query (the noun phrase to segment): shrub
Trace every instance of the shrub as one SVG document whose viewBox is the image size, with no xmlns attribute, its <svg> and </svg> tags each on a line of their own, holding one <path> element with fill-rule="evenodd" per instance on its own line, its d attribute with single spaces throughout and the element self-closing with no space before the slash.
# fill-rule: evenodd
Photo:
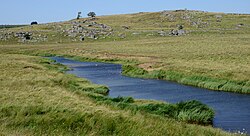
<svg viewBox="0 0 250 136">
<path fill-rule="evenodd" d="M 32 24 L 30 25 L 37 25 L 39 23 L 35 21 L 30 23 Z"/>
<path fill-rule="evenodd" d="M 139 76 L 144 75 L 148 73 L 146 70 L 139 68 L 135 66 L 129 65 L 123 65 L 122 68 L 123 72 L 122 70 L 122 74 L 130 75 L 135 76 Z"/>
<path fill-rule="evenodd" d="M 77 19 L 80 19 L 81 17 L 81 12 L 78 12 Z"/>
<path fill-rule="evenodd" d="M 92 17 L 92 18 L 96 16 L 96 13 L 94 12 L 89 12 L 87 15 L 87 16 Z"/>
</svg>

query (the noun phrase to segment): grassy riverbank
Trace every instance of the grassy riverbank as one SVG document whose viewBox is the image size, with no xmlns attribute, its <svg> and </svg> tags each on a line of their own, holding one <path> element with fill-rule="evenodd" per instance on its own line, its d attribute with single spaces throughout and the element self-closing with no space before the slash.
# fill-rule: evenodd
<svg viewBox="0 0 250 136">
<path fill-rule="evenodd" d="M 165 111 L 171 107 L 181 106 L 179 116 L 184 121 L 189 115 L 184 111 L 192 111 L 192 106 L 198 108 L 200 104 L 196 102 L 181 103 L 177 105 L 164 104 L 160 102 L 144 101 L 138 101 L 131 98 L 122 98 L 110 99 L 103 96 L 107 90 L 104 86 L 94 85 L 88 81 L 81 79 L 62 73 L 66 68 L 60 65 L 56 65 L 45 59 L 23 55 L 11 54 L 0 54 L 1 61 L 0 74 L 0 98 L 1 102 L 0 107 L 0 134 L 3 135 L 88 135 L 230 135 L 220 130 L 203 126 L 187 124 L 183 122 L 179 122 L 174 119 L 162 116 Z M 131 110 L 136 104 L 142 110 Z M 201 107 L 205 112 L 206 107 Z M 167 108 L 164 112 L 164 107 Z M 195 115 L 193 111 L 192 115 Z"/>
<path fill-rule="evenodd" d="M 181 50 L 181 47 L 172 47 L 163 55 L 167 57 L 160 57 L 152 52 L 149 57 L 148 51 L 152 49 L 159 48 L 159 46 L 155 45 L 147 51 L 144 45 L 137 46 L 134 42 L 132 45 L 128 45 L 128 43 L 123 41 L 118 42 L 89 43 L 77 44 L 52 44 L 39 46 L 35 45 L 15 45 L 1 46 L 0 48 L 2 52 L 7 52 L 43 56 L 47 56 L 52 54 L 66 56 L 79 60 L 90 61 L 103 61 L 123 64 L 123 74 L 134 77 L 151 78 L 161 79 L 175 81 L 180 83 L 214 90 L 235 92 L 240 93 L 250 93 L 249 69 L 249 51 L 248 46 L 242 47 L 235 47 L 235 53 L 232 57 L 219 60 L 213 60 L 209 56 L 202 54 L 205 52 L 196 52 L 197 55 L 183 52 L 173 53 L 170 51 L 175 50 Z M 222 49 L 218 52 L 225 52 L 220 57 L 226 57 L 227 49 Z M 143 56 L 137 53 L 128 53 L 133 50 L 139 52 L 143 52 Z M 199 58 L 199 60 L 194 56 L 201 55 L 207 58 Z M 124 52 L 122 53 L 118 53 L 120 52 L 117 48 Z M 168 57 L 170 54 L 173 58 L 172 59 Z M 116 44 L 121 44 L 118 48 Z M 210 53 L 215 52 L 215 49 Z M 180 61 L 179 59 L 185 59 Z M 133 47 L 134 44 L 136 48 Z M 160 51 L 155 52 L 159 53 Z"/>
</svg>

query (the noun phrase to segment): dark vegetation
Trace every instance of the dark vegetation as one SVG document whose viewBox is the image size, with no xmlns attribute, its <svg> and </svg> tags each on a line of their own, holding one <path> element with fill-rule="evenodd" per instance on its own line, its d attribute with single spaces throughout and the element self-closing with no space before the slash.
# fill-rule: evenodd
<svg viewBox="0 0 250 136">
<path fill-rule="evenodd" d="M 92 18 L 96 16 L 96 13 L 94 12 L 89 12 L 87 15 L 87 16 L 92 17 Z"/>
<path fill-rule="evenodd" d="M 32 24 L 30 25 L 37 25 L 39 23 L 35 21 L 30 23 Z"/>
<path fill-rule="evenodd" d="M 0 25 L 0 29 L 7 28 L 13 28 L 27 26 L 25 25 Z"/>
<path fill-rule="evenodd" d="M 78 12 L 77 17 L 77 19 L 80 19 L 81 17 L 81 12 Z"/>
</svg>

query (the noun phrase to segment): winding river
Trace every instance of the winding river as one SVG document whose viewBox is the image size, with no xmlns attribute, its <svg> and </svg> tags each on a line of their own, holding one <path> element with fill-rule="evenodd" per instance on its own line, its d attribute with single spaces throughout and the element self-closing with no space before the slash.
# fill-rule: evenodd
<svg viewBox="0 0 250 136">
<path fill-rule="evenodd" d="M 178 83 L 160 80 L 144 79 L 127 77 L 121 75 L 121 65 L 117 64 L 102 63 L 94 62 L 81 62 L 68 59 L 60 57 L 52 57 L 51 59 L 55 60 L 59 63 L 63 64 L 73 69 L 67 72 L 68 73 L 73 74 L 79 77 L 85 78 L 97 84 L 102 84 L 108 86 L 110 90 L 109 97 L 126 96 L 131 96 L 138 99 L 149 99 L 160 100 L 173 103 L 189 100 L 198 100 L 206 104 L 215 109 L 216 113 L 214 120 L 214 127 L 221 128 L 227 131 L 234 132 L 238 131 L 250 134 L 250 95 L 225 92 L 220 92 L 189 86 L 178 84 Z"/>
</svg>

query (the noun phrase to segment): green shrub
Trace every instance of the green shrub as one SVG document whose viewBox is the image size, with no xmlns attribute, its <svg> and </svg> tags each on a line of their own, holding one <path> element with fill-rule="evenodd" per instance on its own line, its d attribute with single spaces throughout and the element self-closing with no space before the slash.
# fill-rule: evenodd
<svg viewBox="0 0 250 136">
<path fill-rule="evenodd" d="M 134 101 L 135 100 L 131 97 L 123 97 L 119 96 L 115 98 L 111 98 L 112 101 L 115 102 L 120 102 L 129 103 L 133 103 Z"/>
<path fill-rule="evenodd" d="M 201 103 L 201 102 L 195 100 L 191 100 L 193 101 L 182 102 L 175 104 L 168 104 L 164 103 L 160 104 L 148 104 L 139 106 L 139 110 L 148 112 L 154 114 L 161 115 L 174 118 L 178 120 L 187 122 L 191 123 L 206 124 L 211 124 L 213 120 L 214 116 L 214 111 L 206 105 Z"/>
<path fill-rule="evenodd" d="M 166 72 L 162 70 L 155 70 L 151 72 L 150 71 L 149 76 L 150 78 L 163 79 L 167 78 L 166 77 Z"/>
<path fill-rule="evenodd" d="M 177 105 L 178 114 L 176 118 L 179 120 L 190 122 L 199 123 L 209 124 L 212 123 L 213 119 L 215 114 L 213 110 L 206 105 L 200 102 L 195 100 L 191 100 L 191 101 L 177 103 L 176 105 Z"/>
<path fill-rule="evenodd" d="M 123 72 L 122 70 L 122 74 L 133 76 L 139 76 L 144 75 L 148 73 L 146 70 L 139 68 L 135 66 L 129 65 L 123 65 L 122 68 Z"/>
</svg>

